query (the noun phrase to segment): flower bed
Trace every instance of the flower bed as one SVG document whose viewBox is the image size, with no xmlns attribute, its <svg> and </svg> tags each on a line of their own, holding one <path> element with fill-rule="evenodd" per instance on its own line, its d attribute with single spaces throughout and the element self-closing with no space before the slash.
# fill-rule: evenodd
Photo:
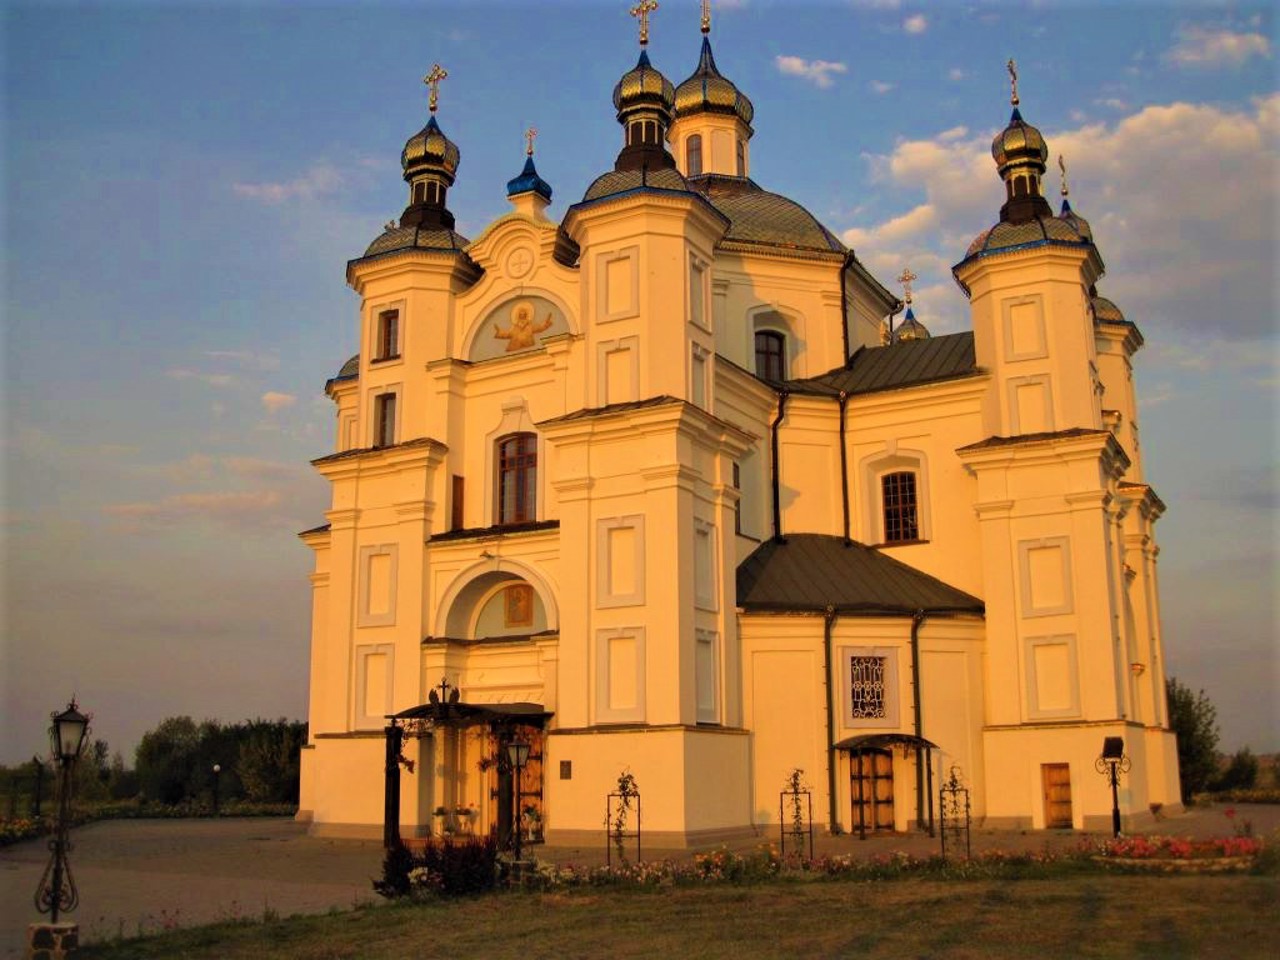
<svg viewBox="0 0 1280 960">
<path fill-rule="evenodd" d="M 1221 837 L 1204 840 L 1155 835 L 1117 838 L 1103 842 L 1092 859 L 1109 866 L 1149 872 L 1182 872 L 1207 873 L 1240 871 L 1251 868 L 1265 845 L 1260 839 L 1250 836 Z"/>
</svg>

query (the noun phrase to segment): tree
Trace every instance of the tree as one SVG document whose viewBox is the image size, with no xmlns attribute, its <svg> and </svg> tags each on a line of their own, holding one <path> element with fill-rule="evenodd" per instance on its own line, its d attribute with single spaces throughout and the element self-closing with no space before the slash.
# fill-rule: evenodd
<svg viewBox="0 0 1280 960">
<path fill-rule="evenodd" d="M 141 793 L 144 798 L 168 804 L 177 804 L 188 797 L 190 784 L 196 772 L 200 742 L 200 730 L 189 715 L 165 719 L 157 728 L 144 734 L 136 752 L 136 770 Z"/>
<path fill-rule="evenodd" d="M 1255 787 L 1259 769 L 1258 760 L 1247 746 L 1235 753 L 1225 770 L 1213 780 L 1211 786 L 1214 791 L 1247 790 Z"/>
<path fill-rule="evenodd" d="M 1218 771 L 1216 754 L 1219 737 L 1216 720 L 1216 709 L 1202 688 L 1197 694 L 1171 676 L 1167 679 L 1167 695 L 1170 727 L 1176 735 L 1182 798 L 1185 803 L 1195 794 L 1206 790 Z"/>
</svg>

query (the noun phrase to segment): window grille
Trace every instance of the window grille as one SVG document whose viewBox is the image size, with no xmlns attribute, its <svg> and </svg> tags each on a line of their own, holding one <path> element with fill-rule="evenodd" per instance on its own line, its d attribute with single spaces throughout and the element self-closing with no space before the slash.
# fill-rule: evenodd
<svg viewBox="0 0 1280 960">
<path fill-rule="evenodd" d="M 886 658 L 874 656 L 854 656 L 849 659 L 851 701 L 851 716 L 853 720 L 866 719 L 882 719 L 886 718 L 885 689 L 885 680 Z"/>
</svg>

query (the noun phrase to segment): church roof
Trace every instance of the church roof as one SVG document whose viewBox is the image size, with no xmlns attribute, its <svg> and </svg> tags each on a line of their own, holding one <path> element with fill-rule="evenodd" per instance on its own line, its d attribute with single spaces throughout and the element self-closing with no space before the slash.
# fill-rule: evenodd
<svg viewBox="0 0 1280 960">
<path fill-rule="evenodd" d="M 675 169 L 659 167 L 654 169 L 642 167 L 633 169 L 611 170 L 598 177 L 588 188 L 583 198 L 583 203 L 642 189 L 690 192 L 689 182 Z"/>
<path fill-rule="evenodd" d="M 367 258 L 408 249 L 463 251 L 470 241 L 451 229 L 421 226 L 413 227 L 403 227 L 393 226 L 386 230 L 370 244 L 360 259 Z"/>
<path fill-rule="evenodd" d="M 982 615 L 985 609 L 983 601 L 863 544 L 834 536 L 815 534 L 794 534 L 764 542 L 737 569 L 737 604 L 747 612 L 824 612 L 829 606 L 839 613 L 861 615 L 909 615 L 922 610 L 927 613 L 966 613 Z"/>
<path fill-rule="evenodd" d="M 968 331 L 928 338 L 898 342 L 888 346 L 860 347 L 850 358 L 846 365 L 816 377 L 788 382 L 785 387 L 793 393 L 825 395 L 835 395 L 842 392 L 853 395 L 896 389 L 969 376 L 980 372 L 976 362 L 973 333 Z"/>
<path fill-rule="evenodd" d="M 800 204 L 783 196 L 764 190 L 750 178 L 708 175 L 688 180 L 689 187 L 705 195 L 715 208 L 729 219 L 730 227 L 722 242 L 837 253 L 843 255 L 846 251 L 845 245 Z"/>
</svg>

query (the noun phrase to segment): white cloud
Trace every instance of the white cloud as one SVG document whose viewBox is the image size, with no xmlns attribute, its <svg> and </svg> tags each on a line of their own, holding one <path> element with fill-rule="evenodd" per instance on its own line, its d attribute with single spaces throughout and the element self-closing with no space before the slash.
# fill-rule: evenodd
<svg viewBox="0 0 1280 960">
<path fill-rule="evenodd" d="M 195 380 L 206 384 L 210 386 L 221 387 L 227 386 L 234 382 L 234 377 L 229 374 L 214 374 L 197 371 L 186 368 L 173 368 L 164 372 L 166 377 L 176 380 Z"/>
<path fill-rule="evenodd" d="M 1094 99 L 1094 105 L 1105 107 L 1109 109 L 1122 112 L 1130 109 L 1129 105 L 1124 101 L 1117 98 Z"/>
<path fill-rule="evenodd" d="M 800 77 L 813 83 L 820 88 L 825 89 L 833 86 L 832 74 L 843 74 L 847 72 L 847 67 L 844 63 L 819 60 L 810 61 L 799 57 L 779 55 L 775 59 L 776 66 L 781 73 Z"/>
<path fill-rule="evenodd" d="M 1090 221 L 1108 271 L 1099 288 L 1144 329 L 1161 328 L 1161 340 L 1180 329 L 1202 345 L 1211 335 L 1239 346 L 1243 355 L 1257 352 L 1257 339 L 1270 336 L 1278 305 L 1274 274 L 1280 189 L 1276 160 L 1280 123 L 1280 93 L 1240 110 L 1188 102 L 1147 107 L 1114 122 L 1083 124 L 1065 131 L 1044 130 L 1055 166 L 1058 153 L 1071 158 L 1072 207 Z M 918 316 L 932 330 L 963 323 L 968 307 L 948 274 L 976 234 L 995 221 L 1004 194 L 990 156 L 990 134 L 968 135 L 955 128 L 927 140 L 900 141 L 889 154 L 869 157 L 874 179 L 894 187 L 923 189 L 924 201 L 879 223 L 858 225 L 842 234 L 882 282 L 908 262 L 920 277 L 916 298 Z M 1225 348 L 1192 355 L 1220 370 L 1241 358 Z M 1135 158 L 1159 156 L 1159 167 L 1135 162 Z M 1258 371 L 1264 381 L 1272 371 Z"/>
<path fill-rule="evenodd" d="M 292 199 L 310 199 L 333 192 L 342 184 L 342 177 L 335 168 L 327 164 L 319 164 L 312 167 L 301 176 L 290 181 L 275 183 L 234 183 L 232 189 L 237 195 L 259 200 L 269 205 L 276 205 Z"/>
<path fill-rule="evenodd" d="M 969 132 L 967 127 L 960 125 L 944 131 L 937 135 L 937 139 L 945 143 L 963 139 L 967 137 Z"/>
<path fill-rule="evenodd" d="M 884 81 L 872 81 L 870 87 L 876 94 L 881 95 L 885 94 L 895 89 L 896 84 Z"/>
<path fill-rule="evenodd" d="M 1271 57 L 1271 45 L 1269 39 L 1260 33 L 1246 33 L 1188 25 L 1179 31 L 1180 41 L 1165 54 L 1167 60 L 1178 66 L 1197 67 L 1238 66 L 1253 56 Z"/>
<path fill-rule="evenodd" d="M 948 73 L 949 80 L 956 82 L 960 81 L 966 78 L 968 75 L 966 71 L 960 68 L 951 68 Z"/>
<path fill-rule="evenodd" d="M 265 410 L 269 413 L 275 413 L 283 409 L 293 405 L 296 401 L 296 396 L 290 394 L 274 391 L 268 391 L 262 395 L 261 402 Z"/>
<path fill-rule="evenodd" d="M 922 34 L 928 29 L 928 22 L 927 17 L 923 14 L 916 14 L 907 18 L 902 25 L 905 32 L 909 34 Z"/>
<path fill-rule="evenodd" d="M 853 5 L 858 8 L 869 9 L 895 10 L 899 8 L 901 4 L 901 0 L 852 0 Z"/>
</svg>

